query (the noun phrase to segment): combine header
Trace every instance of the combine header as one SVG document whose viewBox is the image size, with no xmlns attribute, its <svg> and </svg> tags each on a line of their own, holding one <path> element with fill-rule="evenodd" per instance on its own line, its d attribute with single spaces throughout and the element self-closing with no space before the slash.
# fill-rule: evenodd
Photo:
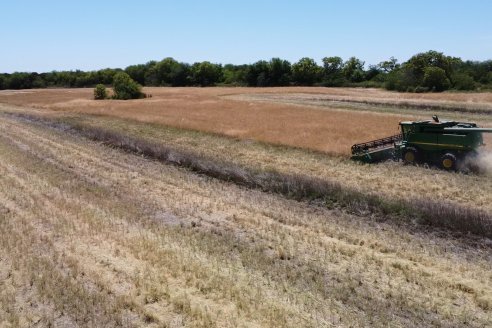
<svg viewBox="0 0 492 328">
<path fill-rule="evenodd" d="M 460 160 L 462 160 L 467 156 L 476 154 L 479 147 L 484 146 L 482 133 L 492 133 L 492 129 L 480 128 L 474 123 L 470 123 L 451 121 L 440 121 L 437 116 L 433 116 L 433 120 L 423 121 L 400 122 L 401 134 L 396 135 L 360 144 L 356 144 L 352 146 L 352 159 L 368 163 L 373 163 L 391 159 L 398 161 L 401 160 L 407 164 L 424 163 L 436 164 L 447 170 L 455 170 Z"/>
</svg>

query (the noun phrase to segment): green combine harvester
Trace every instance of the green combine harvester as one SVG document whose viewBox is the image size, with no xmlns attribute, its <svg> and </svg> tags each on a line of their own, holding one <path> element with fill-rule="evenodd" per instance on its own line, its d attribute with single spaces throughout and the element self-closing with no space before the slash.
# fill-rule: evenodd
<svg viewBox="0 0 492 328">
<path fill-rule="evenodd" d="M 400 122 L 401 133 L 396 135 L 364 143 L 352 145 L 352 159 L 367 163 L 374 163 L 392 159 L 396 161 L 402 160 L 406 164 L 426 163 L 436 165 L 447 170 L 455 170 L 459 167 L 459 163 L 467 157 L 476 155 L 480 147 L 484 146 L 482 133 L 492 133 L 492 128 L 480 128 L 474 123 L 470 123 L 451 121 L 440 121 L 437 116 L 433 116 L 433 120 Z"/>
</svg>

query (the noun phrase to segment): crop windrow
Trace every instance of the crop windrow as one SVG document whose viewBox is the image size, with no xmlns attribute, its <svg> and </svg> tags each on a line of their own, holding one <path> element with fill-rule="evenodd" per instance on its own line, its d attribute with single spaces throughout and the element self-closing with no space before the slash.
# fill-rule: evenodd
<svg viewBox="0 0 492 328">
<path fill-rule="evenodd" d="M 401 222 L 414 222 L 490 238 L 492 238 L 492 215 L 485 211 L 448 202 L 417 198 L 405 200 L 386 197 L 377 194 L 367 193 L 348 187 L 336 182 L 300 174 L 290 174 L 278 172 L 274 170 L 260 170 L 242 166 L 234 163 L 214 159 L 203 155 L 177 149 L 161 144 L 130 136 L 110 130 L 88 126 L 81 124 L 68 124 L 60 120 L 43 118 L 38 116 L 14 113 L 8 113 L 8 115 L 17 119 L 72 133 L 133 153 L 141 155 L 169 164 L 185 168 L 191 171 L 221 180 L 231 182 L 249 188 L 259 189 L 266 192 L 278 193 L 287 197 L 301 201 L 312 201 L 323 202 L 326 206 L 339 207 L 353 214 L 364 216 L 372 214 L 382 219 L 389 219 Z"/>
<path fill-rule="evenodd" d="M 441 112 L 464 113 L 487 115 L 492 114 L 492 108 L 488 105 L 462 103 L 456 102 L 433 103 L 429 101 L 422 101 L 418 102 L 410 99 L 404 100 L 391 100 L 387 99 L 377 100 L 348 98 L 340 96 L 318 95 L 320 96 L 311 95 L 299 96 L 294 94 L 290 95 L 274 95 L 266 93 L 264 94 L 261 93 L 257 94 L 240 95 L 234 94 L 225 96 L 231 99 L 246 99 L 254 101 L 263 101 L 278 102 L 288 104 L 311 105 L 323 107 L 324 106 L 331 107 L 335 105 L 339 107 L 360 109 L 362 104 L 364 109 L 372 108 L 387 109 L 412 110 L 434 111 Z"/>
</svg>

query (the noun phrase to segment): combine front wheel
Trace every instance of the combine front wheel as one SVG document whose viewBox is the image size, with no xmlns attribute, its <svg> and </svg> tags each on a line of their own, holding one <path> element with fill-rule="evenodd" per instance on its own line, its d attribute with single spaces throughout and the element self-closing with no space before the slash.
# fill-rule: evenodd
<svg viewBox="0 0 492 328">
<path fill-rule="evenodd" d="M 418 153 L 417 149 L 412 147 L 407 147 L 403 153 L 403 162 L 406 164 L 416 164 L 418 161 Z"/>
</svg>

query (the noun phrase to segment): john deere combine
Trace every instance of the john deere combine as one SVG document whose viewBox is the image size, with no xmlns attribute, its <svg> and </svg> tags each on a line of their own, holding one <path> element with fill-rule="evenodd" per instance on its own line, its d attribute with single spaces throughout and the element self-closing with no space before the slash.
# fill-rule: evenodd
<svg viewBox="0 0 492 328">
<path fill-rule="evenodd" d="M 402 161 L 409 164 L 422 163 L 428 163 L 437 165 L 447 170 L 455 170 L 459 162 L 468 156 L 476 154 L 479 147 L 484 146 L 482 133 L 492 133 L 492 129 L 480 128 L 474 123 L 470 123 L 451 121 L 440 121 L 437 116 L 433 116 L 433 120 L 423 121 L 418 121 L 400 122 L 401 134 L 396 135 L 360 144 L 356 144 L 352 146 L 352 159 L 368 163 L 374 163 L 390 159 Z"/>
</svg>

